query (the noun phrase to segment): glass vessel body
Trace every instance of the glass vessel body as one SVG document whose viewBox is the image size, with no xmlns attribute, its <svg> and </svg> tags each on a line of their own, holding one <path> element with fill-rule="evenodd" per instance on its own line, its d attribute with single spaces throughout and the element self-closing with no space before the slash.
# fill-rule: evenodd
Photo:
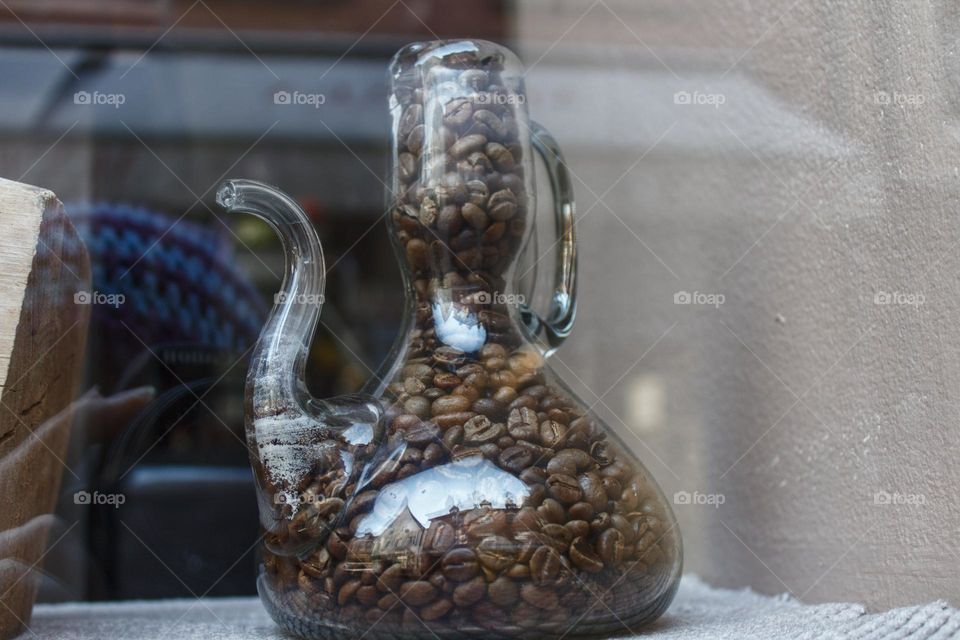
<svg viewBox="0 0 960 640">
<path fill-rule="evenodd" d="M 487 637 L 588 637 L 634 629 L 660 615 L 672 600 L 681 572 L 681 542 L 672 511 L 651 475 L 610 429 L 547 366 L 548 356 L 568 332 L 573 319 L 575 260 L 572 225 L 557 243 L 565 249 L 551 316 L 540 320 L 514 288 L 519 254 L 528 240 L 536 205 L 532 152 L 550 150 L 528 119 L 522 66 L 509 50 L 482 40 L 413 44 L 398 52 L 390 67 L 393 132 L 392 206 L 388 225 L 408 291 L 404 325 L 386 363 L 358 394 L 324 400 L 309 397 L 303 384 L 303 365 L 322 301 L 323 259 L 314 231 L 294 203 L 263 185 L 232 180 L 221 189 L 218 200 L 231 211 L 256 213 L 274 224 L 289 255 L 283 291 L 253 355 L 248 381 L 248 440 L 257 483 L 264 537 L 258 587 L 264 603 L 283 628 L 305 637 L 431 638 L 466 634 Z"/>
</svg>

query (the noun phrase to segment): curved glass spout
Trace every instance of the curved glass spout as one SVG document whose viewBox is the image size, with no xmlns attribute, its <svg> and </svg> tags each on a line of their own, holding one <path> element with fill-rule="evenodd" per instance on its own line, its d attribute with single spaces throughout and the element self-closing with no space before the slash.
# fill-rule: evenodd
<svg viewBox="0 0 960 640">
<path fill-rule="evenodd" d="M 246 180 L 229 180 L 220 187 L 216 201 L 230 213 L 252 213 L 269 223 L 281 238 L 286 258 L 283 283 L 252 355 L 246 382 L 246 434 L 257 485 L 261 525 L 266 529 L 265 543 L 272 553 L 286 557 L 304 553 L 323 543 L 335 522 L 340 518 L 365 462 L 375 447 L 381 410 L 373 399 L 356 394 L 321 401 L 310 396 L 305 381 L 306 362 L 323 301 L 324 261 L 319 239 L 306 214 L 290 197 L 268 185 Z M 311 480 L 313 472 L 324 478 L 323 488 Z"/>
<path fill-rule="evenodd" d="M 323 301 L 325 278 L 324 258 L 319 240 L 305 213 L 289 196 L 270 186 L 250 180 L 230 180 L 223 183 L 217 192 L 217 202 L 230 213 L 250 213 L 268 222 L 281 238 L 286 259 L 283 283 L 275 298 L 275 304 L 252 355 L 247 380 L 248 397 L 252 402 L 250 418 L 255 421 L 277 416 L 303 415 L 305 406 L 309 399 L 304 380 L 306 362 Z"/>
</svg>

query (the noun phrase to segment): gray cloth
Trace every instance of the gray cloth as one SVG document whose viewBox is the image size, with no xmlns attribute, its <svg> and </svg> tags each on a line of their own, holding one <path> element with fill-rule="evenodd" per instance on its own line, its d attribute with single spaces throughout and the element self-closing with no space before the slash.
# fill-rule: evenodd
<svg viewBox="0 0 960 640">
<path fill-rule="evenodd" d="M 869 615 L 861 605 L 847 603 L 804 605 L 788 597 L 768 597 L 746 590 L 713 589 L 691 574 L 684 577 L 674 603 L 661 619 L 643 631 L 643 640 L 688 640 L 750 638 L 774 639 L 853 638 L 865 640 L 905 638 L 932 639 L 960 638 L 960 612 L 943 602 L 901 608 Z M 68 638 L 72 640 L 170 640 L 290 640 L 273 623 L 256 598 L 227 598 L 198 600 L 139 601 L 108 604 L 37 605 L 30 627 L 35 637 L 27 633 L 21 638 Z"/>
</svg>

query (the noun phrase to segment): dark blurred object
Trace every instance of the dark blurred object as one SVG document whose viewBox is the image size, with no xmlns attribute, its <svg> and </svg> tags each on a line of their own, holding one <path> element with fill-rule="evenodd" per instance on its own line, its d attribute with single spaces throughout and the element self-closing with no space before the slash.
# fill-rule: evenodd
<svg viewBox="0 0 960 640">
<path fill-rule="evenodd" d="M 113 305 L 92 304 L 90 343 L 97 356 L 89 361 L 88 380 L 110 391 L 145 386 L 156 388 L 158 397 L 119 431 L 84 443 L 82 455 L 89 479 L 73 489 L 97 494 L 125 496 L 122 506 L 90 505 L 86 546 L 93 558 L 84 588 L 88 598 L 182 597 L 184 590 L 203 591 L 219 577 L 218 593 L 248 593 L 253 583 L 252 561 L 230 574 L 231 565 L 243 556 L 258 531 L 243 431 L 242 410 L 246 352 L 257 336 L 267 311 L 263 298 L 236 264 L 234 249 L 223 235 L 192 222 L 140 207 L 102 202 L 69 206 L 69 211 L 90 248 L 92 264 L 92 291 L 119 302 Z M 232 535 L 215 539 L 197 535 L 198 508 L 227 524 Z M 156 554 L 177 567 L 177 576 L 159 580 L 150 566 Z M 135 547 L 119 542 L 135 540 L 138 534 L 147 538 Z M 235 502 L 233 508 L 223 512 L 220 505 Z"/>
<path fill-rule="evenodd" d="M 255 583 L 255 566 L 253 541 L 257 539 L 258 521 L 254 506 L 256 498 L 249 467 L 142 465 L 135 468 L 117 488 L 127 499 L 118 509 L 107 505 L 99 508 L 103 533 L 109 534 L 100 540 L 107 552 L 103 565 L 107 577 L 105 594 L 91 593 L 92 597 L 128 598 L 157 598 L 182 597 L 189 594 L 219 596 L 251 594 Z"/>
</svg>

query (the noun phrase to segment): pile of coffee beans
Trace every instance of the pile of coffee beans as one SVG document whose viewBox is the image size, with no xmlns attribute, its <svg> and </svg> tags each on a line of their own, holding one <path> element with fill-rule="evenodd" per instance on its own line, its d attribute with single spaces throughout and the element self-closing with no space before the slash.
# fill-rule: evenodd
<svg viewBox="0 0 960 640">
<path fill-rule="evenodd" d="M 638 461 L 611 441 L 605 428 L 546 370 L 541 352 L 527 341 L 502 298 L 505 276 L 515 260 L 532 204 L 525 173 L 532 171 L 521 140 L 526 117 L 521 85 L 504 86 L 502 57 L 468 52 L 446 56 L 427 67 L 413 67 L 395 76 L 396 194 L 391 230 L 409 268 L 416 297 L 415 316 L 399 363 L 382 399 L 382 437 L 367 447 L 341 442 L 341 449 L 365 465 L 362 472 L 349 472 L 337 454 L 319 461 L 298 487 L 306 495 L 295 514 L 278 509 L 278 528 L 268 533 L 262 585 L 279 617 L 295 633 L 332 638 L 346 631 L 396 637 L 473 631 L 517 636 L 534 633 L 584 635 L 614 630 L 655 617 L 670 599 L 679 569 L 679 542 L 668 507 Z M 481 463 L 517 479 L 523 491 L 469 504 L 460 503 L 427 522 L 397 516 L 387 531 L 374 535 L 367 529 L 383 493 L 403 482 L 426 492 L 428 474 L 468 474 Z M 481 327 L 482 345 L 468 352 L 439 338 L 437 317 Z M 441 489 L 435 497 L 439 509 L 448 497 Z"/>
</svg>

